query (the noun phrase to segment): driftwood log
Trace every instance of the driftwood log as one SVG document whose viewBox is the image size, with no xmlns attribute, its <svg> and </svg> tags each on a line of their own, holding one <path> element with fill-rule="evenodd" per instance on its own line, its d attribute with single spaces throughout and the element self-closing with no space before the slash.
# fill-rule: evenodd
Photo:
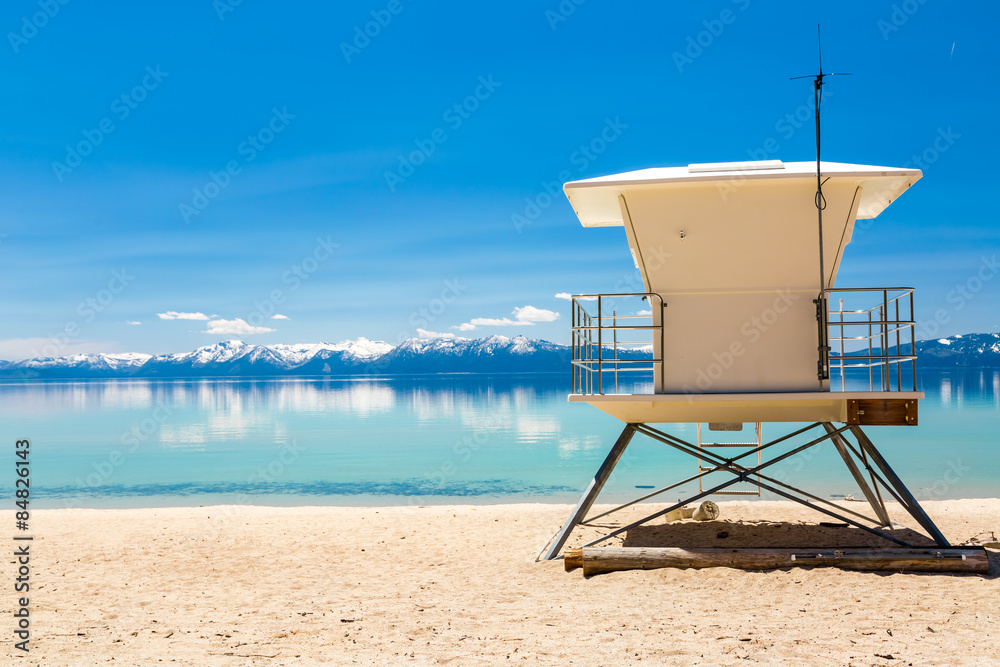
<svg viewBox="0 0 1000 667">
<path fill-rule="evenodd" d="M 614 571 L 637 569 L 726 567 L 750 570 L 823 566 L 854 570 L 923 572 L 976 573 L 983 574 L 988 573 L 988 559 L 985 549 L 978 547 L 943 548 L 939 547 L 878 549 L 868 548 L 817 549 L 801 548 L 750 548 L 746 549 L 718 548 L 589 547 L 581 549 L 567 549 L 564 556 L 566 571 L 582 566 L 584 576 Z"/>
</svg>

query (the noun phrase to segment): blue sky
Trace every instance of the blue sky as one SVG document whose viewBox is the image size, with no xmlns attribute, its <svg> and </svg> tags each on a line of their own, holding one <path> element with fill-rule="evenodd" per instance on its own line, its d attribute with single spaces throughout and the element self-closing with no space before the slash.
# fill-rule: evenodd
<svg viewBox="0 0 1000 667">
<path fill-rule="evenodd" d="M 640 168 L 765 157 L 795 162 L 815 156 L 810 118 L 800 129 L 786 119 L 811 101 L 811 81 L 788 81 L 816 70 L 815 25 L 823 24 L 825 68 L 854 74 L 830 80 L 824 115 L 824 160 L 900 166 L 921 159 L 925 178 L 854 239 L 837 280 L 840 286 L 905 285 L 917 287 L 917 315 L 929 337 L 999 329 L 1000 283 L 989 261 L 1000 245 L 994 191 L 1000 57 L 993 33 L 1000 13 L 993 3 L 960 10 L 938 0 L 901 2 L 775 3 L 747 0 L 689 3 L 631 2 L 432 3 L 415 0 L 325 3 L 204 0 L 153 7 L 144 3 L 14 0 L 0 10 L 5 89 L 0 176 L 1 358 L 94 351 L 177 352 L 233 336 L 260 343 L 335 341 L 362 336 L 394 342 L 427 331 L 475 336 L 518 333 L 562 342 L 568 340 L 568 303 L 555 294 L 606 291 L 634 272 L 621 229 L 581 229 L 564 197 L 547 195 L 563 181 Z M 603 133 L 614 140 L 585 151 Z"/>
</svg>

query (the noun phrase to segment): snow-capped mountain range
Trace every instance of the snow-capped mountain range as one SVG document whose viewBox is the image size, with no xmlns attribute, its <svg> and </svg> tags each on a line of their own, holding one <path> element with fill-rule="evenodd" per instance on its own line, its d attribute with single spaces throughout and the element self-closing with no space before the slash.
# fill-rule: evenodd
<svg viewBox="0 0 1000 667">
<path fill-rule="evenodd" d="M 15 361 L 0 361 L 0 378 L 201 377 L 229 377 L 307 375 L 387 375 L 462 372 L 470 373 L 559 371 L 568 367 L 569 347 L 523 337 L 492 336 L 479 339 L 459 338 L 409 339 L 396 346 L 364 338 L 338 343 L 255 345 L 236 340 L 227 340 L 186 353 L 153 355 L 135 353 L 121 354 L 82 354 L 53 358 L 37 358 Z"/>
<path fill-rule="evenodd" d="M 984 367 L 995 368 L 1000 367 L 1000 333 L 974 334 L 958 335 L 947 338 L 917 342 L 918 368 Z"/>
<path fill-rule="evenodd" d="M 137 353 L 113 354 L 82 354 L 53 358 L 38 358 L 16 361 L 0 361 L 0 379 L 56 378 L 205 377 L 391 375 L 438 373 L 492 373 L 569 372 L 570 347 L 542 340 L 496 335 L 481 339 L 460 338 L 407 339 L 398 345 L 363 338 L 337 343 L 255 345 L 236 340 L 228 340 L 187 353 L 152 355 Z M 917 343 L 918 368 L 1000 367 L 1000 334 L 969 334 Z"/>
</svg>

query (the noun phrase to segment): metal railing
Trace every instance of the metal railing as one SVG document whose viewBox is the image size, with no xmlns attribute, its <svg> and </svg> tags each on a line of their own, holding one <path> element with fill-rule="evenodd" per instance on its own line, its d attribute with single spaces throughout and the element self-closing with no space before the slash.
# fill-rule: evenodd
<svg viewBox="0 0 1000 667">
<path fill-rule="evenodd" d="M 867 373 L 869 391 L 916 391 L 916 357 L 913 288 L 832 288 L 825 290 L 819 304 L 818 316 L 826 325 L 820 328 L 820 369 L 828 379 L 839 370 L 841 391 L 847 391 L 848 377 L 853 381 Z M 653 380 L 653 394 L 665 385 L 663 317 L 665 313 L 662 298 L 656 293 L 578 294 L 572 298 L 571 350 L 572 354 L 572 390 L 574 394 L 619 394 L 623 380 Z M 647 305 L 638 313 L 636 307 L 622 308 L 621 301 L 642 299 Z M 831 295 L 835 295 L 837 307 L 831 308 Z M 634 393 L 629 386 L 623 393 Z"/>
<path fill-rule="evenodd" d="M 572 300 L 572 322 L 571 337 L 573 394 L 605 394 L 605 382 L 613 385 L 613 393 L 619 393 L 620 374 L 633 373 L 645 373 L 655 378 L 657 372 L 662 373 L 662 358 L 656 356 L 663 348 L 663 329 L 662 325 L 663 303 L 661 297 L 654 293 L 626 293 L 622 294 L 605 294 L 575 295 Z M 648 303 L 649 314 L 641 312 L 620 313 L 619 303 L 625 299 Z M 595 302 L 593 311 L 584 305 Z M 647 347 L 650 356 L 643 356 Z"/>
<path fill-rule="evenodd" d="M 836 354 L 828 352 L 827 362 L 832 371 L 839 370 L 842 391 L 846 391 L 848 369 L 867 369 L 869 391 L 903 391 L 903 366 L 908 365 L 912 390 L 916 392 L 916 360 L 913 288 L 832 288 L 824 291 L 827 339 L 830 347 L 836 349 Z M 844 306 L 845 297 L 853 301 L 868 294 L 878 300 L 869 307 Z M 838 294 L 838 309 L 830 309 L 830 294 Z"/>
</svg>

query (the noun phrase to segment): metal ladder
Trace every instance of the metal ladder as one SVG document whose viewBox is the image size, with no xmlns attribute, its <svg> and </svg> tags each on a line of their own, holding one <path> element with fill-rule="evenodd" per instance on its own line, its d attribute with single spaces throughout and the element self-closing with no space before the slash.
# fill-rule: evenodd
<svg viewBox="0 0 1000 667">
<path fill-rule="evenodd" d="M 698 448 L 741 448 L 748 450 L 760 447 L 763 442 L 762 437 L 762 422 L 755 422 L 755 441 L 731 442 L 706 442 L 702 440 L 702 423 L 697 424 Z M 761 496 L 761 490 L 759 486 L 748 482 L 755 490 L 746 489 L 717 491 L 714 495 L 749 496 Z M 723 431 L 742 431 L 744 424 L 731 423 L 717 425 L 724 428 L 712 429 L 710 423 L 710 430 Z M 715 469 L 716 466 L 703 464 L 703 460 L 699 457 L 698 461 L 699 473 L 707 472 Z M 745 458 L 733 465 L 742 465 L 742 467 L 753 467 Z M 706 477 L 699 477 L 699 492 L 703 492 L 703 481 Z M 761 454 L 758 450 L 756 466 L 761 464 Z"/>
</svg>

